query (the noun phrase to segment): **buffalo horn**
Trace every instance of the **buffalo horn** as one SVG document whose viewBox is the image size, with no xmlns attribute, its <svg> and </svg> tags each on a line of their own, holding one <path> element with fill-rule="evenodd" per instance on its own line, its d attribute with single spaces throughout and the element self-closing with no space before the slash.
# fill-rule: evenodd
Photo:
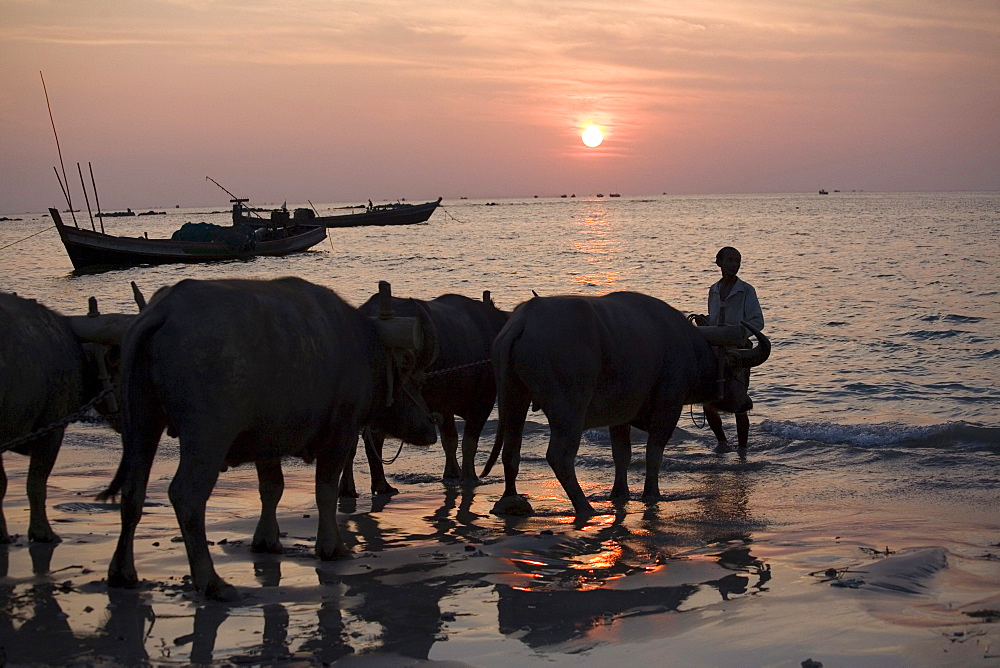
<svg viewBox="0 0 1000 668">
<path fill-rule="evenodd" d="M 743 367 L 753 367 L 763 364 L 769 357 L 771 350 L 771 344 L 767 337 L 750 325 L 745 320 L 741 324 L 748 329 L 754 336 L 757 340 L 757 344 L 751 349 L 737 351 Z"/>
<path fill-rule="evenodd" d="M 140 311 L 142 311 L 146 307 L 147 303 L 145 298 L 135 281 L 131 281 L 131 286 L 133 294 L 134 299 Z"/>
<path fill-rule="evenodd" d="M 97 343 L 105 345 L 120 345 L 125 331 L 131 319 L 137 316 L 124 314 L 105 314 L 92 316 L 66 316 L 74 333 L 82 342 Z"/>
</svg>

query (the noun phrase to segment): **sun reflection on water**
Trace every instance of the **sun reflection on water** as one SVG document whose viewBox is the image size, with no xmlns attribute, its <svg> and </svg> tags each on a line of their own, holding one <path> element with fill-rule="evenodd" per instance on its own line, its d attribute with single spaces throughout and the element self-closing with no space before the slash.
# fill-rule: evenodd
<svg viewBox="0 0 1000 668">
<path fill-rule="evenodd" d="M 616 268 L 625 248 L 625 240 L 616 234 L 616 226 L 604 215 L 603 208 L 588 211 L 588 215 L 580 220 L 576 230 L 577 234 L 572 241 L 572 249 L 583 255 L 588 265 L 587 270 L 571 271 L 573 282 L 589 287 L 599 287 L 603 293 L 613 291 L 622 279 L 622 271 Z"/>
</svg>

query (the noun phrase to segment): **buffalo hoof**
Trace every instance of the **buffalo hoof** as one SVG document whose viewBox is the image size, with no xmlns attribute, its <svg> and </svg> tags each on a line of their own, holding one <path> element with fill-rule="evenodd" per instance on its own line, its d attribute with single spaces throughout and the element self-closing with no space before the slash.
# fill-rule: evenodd
<svg viewBox="0 0 1000 668">
<path fill-rule="evenodd" d="M 658 492 L 654 493 L 644 493 L 642 497 L 642 501 L 649 503 L 656 503 L 665 500 L 664 496 Z"/>
<path fill-rule="evenodd" d="M 496 502 L 491 512 L 496 515 L 526 516 L 533 514 L 533 508 L 524 495 L 519 494 L 503 497 Z"/>
<path fill-rule="evenodd" d="M 613 488 L 609 496 L 609 500 L 616 503 L 623 503 L 629 501 L 630 497 L 630 493 L 628 488 L 621 489 Z"/>
<path fill-rule="evenodd" d="M 390 496 L 398 494 L 399 490 L 391 485 L 387 482 L 383 482 L 383 483 L 373 487 L 372 492 L 375 495 L 386 495 Z"/>
<path fill-rule="evenodd" d="M 348 486 L 341 486 L 337 495 L 341 498 L 359 498 L 359 495 L 354 486 L 346 487 Z"/>
<path fill-rule="evenodd" d="M 477 486 L 481 484 L 481 480 L 475 472 L 465 473 L 461 476 L 460 481 L 461 485 L 466 488 L 471 488 Z"/>
<path fill-rule="evenodd" d="M 340 543 L 331 550 L 326 550 L 320 549 L 317 545 L 317 557 L 322 561 L 329 561 L 350 558 L 353 556 L 351 551 L 342 543 Z"/>
<path fill-rule="evenodd" d="M 209 584 L 205 589 L 204 594 L 208 599 L 225 603 L 234 603 L 239 602 L 241 598 L 236 588 L 230 585 L 221 579 L 217 579 Z"/>
<path fill-rule="evenodd" d="M 116 572 L 109 572 L 107 581 L 108 587 L 124 589 L 134 589 L 138 587 L 138 578 L 135 572 L 128 573 Z"/>
<path fill-rule="evenodd" d="M 276 540 L 269 540 L 254 538 L 250 547 L 250 551 L 254 553 L 265 554 L 284 554 L 284 549 L 280 542 Z"/>
<path fill-rule="evenodd" d="M 37 530 L 29 529 L 28 535 L 28 539 L 30 542 L 43 543 L 57 543 L 61 542 L 61 538 L 49 528 L 42 530 Z"/>
</svg>

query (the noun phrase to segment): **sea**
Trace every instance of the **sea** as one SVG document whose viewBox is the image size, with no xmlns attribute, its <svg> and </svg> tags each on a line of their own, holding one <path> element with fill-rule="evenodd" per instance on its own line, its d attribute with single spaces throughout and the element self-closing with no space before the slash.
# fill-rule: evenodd
<svg viewBox="0 0 1000 668">
<path fill-rule="evenodd" d="M 84 314 L 89 297 L 96 297 L 102 312 L 136 312 L 130 281 L 147 295 L 183 279 L 299 277 L 330 288 L 351 303 L 361 304 L 386 280 L 396 296 L 430 299 L 449 292 L 480 298 L 485 291 L 505 311 L 532 296 L 636 291 L 660 298 L 685 313 L 706 313 L 708 288 L 721 275 L 713 260 L 721 246 L 735 246 L 742 254 L 740 277 L 756 287 L 773 350 L 770 359 L 751 373 L 751 444 L 746 455 L 713 453 L 714 440 L 698 405 L 686 408 L 664 458 L 660 488 L 670 501 L 701 500 L 681 519 L 705 545 L 735 534 L 759 539 L 808 527 L 809 535 L 862 535 L 868 548 L 889 551 L 918 544 L 944 548 L 953 558 L 984 559 L 995 570 L 1000 530 L 1000 287 L 994 266 L 1000 246 L 1000 192 L 832 192 L 828 194 L 773 194 L 535 197 L 491 199 L 445 199 L 427 224 L 331 229 L 325 242 L 293 256 L 207 264 L 150 266 L 75 274 L 47 213 L 7 214 L 0 224 L 0 289 L 35 299 L 65 314 Z M 543 413 L 529 413 L 520 478 L 540 517 L 563 518 L 573 510 L 545 462 L 547 427 Z M 228 224 L 231 212 L 221 200 L 218 207 L 156 209 L 157 215 L 103 219 L 107 233 L 165 238 L 187 221 Z M 443 459 L 437 449 L 404 448 L 387 472 L 402 493 L 438 493 Z M 586 432 L 576 466 L 582 485 L 600 512 L 613 476 L 607 430 Z M 110 430 L 89 426 L 74 438 L 113 459 L 117 445 Z M 633 496 L 641 490 L 642 437 L 637 433 L 631 477 Z M 480 517 L 470 521 L 481 528 L 500 489 L 498 466 Z M 497 428 L 493 419 L 485 432 L 478 459 L 480 467 Z M 738 493 L 742 501 L 714 507 L 701 502 Z M 416 528 L 383 539 L 413 545 Z M 325 216 L 353 203 L 332 202 L 315 206 Z M 366 467 L 357 462 L 358 490 L 366 491 Z M 736 436 L 733 419 L 723 416 L 731 441 Z M 75 214 L 81 225 L 91 226 L 85 212 Z M 450 508 L 457 525 L 463 510 Z"/>
</svg>

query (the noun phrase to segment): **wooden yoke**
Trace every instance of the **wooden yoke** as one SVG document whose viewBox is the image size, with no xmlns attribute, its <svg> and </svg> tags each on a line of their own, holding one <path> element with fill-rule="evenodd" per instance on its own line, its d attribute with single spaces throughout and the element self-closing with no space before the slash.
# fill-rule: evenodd
<svg viewBox="0 0 1000 668">
<path fill-rule="evenodd" d="M 386 365 L 386 379 L 388 388 L 386 406 L 391 406 L 393 402 L 395 377 L 394 367 L 399 366 L 400 362 L 399 355 L 405 351 L 409 351 L 410 355 L 402 355 L 412 360 L 417 358 L 413 352 L 421 350 L 424 344 L 424 337 L 418 318 L 410 317 L 395 317 L 391 300 L 391 284 L 386 281 L 379 281 L 379 315 L 374 321 L 381 340 L 390 350 L 389 358 L 391 362 Z"/>
<path fill-rule="evenodd" d="M 418 318 L 412 317 L 395 317 L 391 301 L 391 287 L 388 281 L 379 281 L 379 315 L 375 321 L 380 337 L 384 344 L 392 348 L 400 348 L 416 350 L 421 350 L 424 344 L 424 337 Z"/>
<path fill-rule="evenodd" d="M 740 325 L 732 326 L 698 326 L 697 329 L 712 346 L 726 348 L 742 347 L 747 342 L 747 336 L 744 328 Z M 724 397 L 725 385 L 725 360 L 723 351 L 718 351 L 717 399 L 721 401 Z"/>
<path fill-rule="evenodd" d="M 697 329 L 706 339 L 711 344 L 715 346 L 735 346 L 739 347 L 745 345 L 748 337 L 746 331 L 742 325 L 734 325 L 730 326 L 699 326 Z"/>
</svg>

